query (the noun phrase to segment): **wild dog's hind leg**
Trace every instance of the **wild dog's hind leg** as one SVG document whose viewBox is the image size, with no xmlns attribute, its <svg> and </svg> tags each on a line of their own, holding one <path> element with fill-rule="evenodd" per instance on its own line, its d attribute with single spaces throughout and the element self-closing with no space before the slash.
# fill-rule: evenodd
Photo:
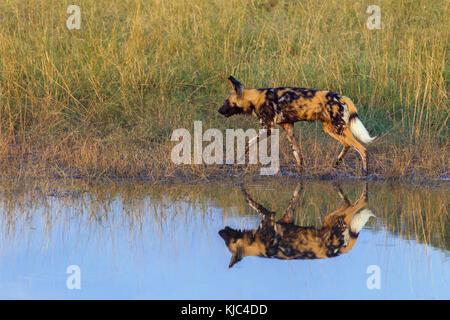
<svg viewBox="0 0 450 320">
<path fill-rule="evenodd" d="M 340 186 L 341 185 L 336 185 L 335 187 L 340 198 L 341 198 L 342 202 L 342 204 L 339 210 L 345 209 L 351 206 L 351 204 L 347 197 L 346 196 L 343 192 Z"/>
<path fill-rule="evenodd" d="M 294 124 L 292 123 L 283 123 L 279 125 L 285 130 L 288 140 L 290 144 L 296 161 L 298 165 L 298 166 L 303 167 L 303 158 L 299 148 L 296 141 L 294 133 Z"/>
<path fill-rule="evenodd" d="M 271 216 L 275 215 L 275 213 L 267 209 L 260 204 L 253 200 L 246 190 L 243 186 L 241 186 L 241 190 L 244 196 L 244 198 L 248 205 L 253 209 L 264 216 L 266 215 Z"/>
<path fill-rule="evenodd" d="M 362 171 L 363 175 L 367 175 L 367 154 L 366 150 L 353 136 L 349 128 L 345 128 L 341 135 L 337 134 L 333 129 L 332 125 L 327 122 L 323 122 L 324 131 L 337 140 L 343 145 L 343 149 L 339 155 L 337 160 L 335 164 L 339 164 L 343 157 L 350 147 L 354 148 L 359 154 L 362 160 L 362 167 L 363 167 Z"/>
<path fill-rule="evenodd" d="M 362 193 L 359 199 L 352 204 L 349 208 L 347 215 L 345 219 L 347 224 L 349 224 L 354 215 L 361 209 L 365 207 L 367 205 L 368 199 L 368 185 L 366 182 Z"/>
<path fill-rule="evenodd" d="M 333 165 L 334 168 L 338 166 L 341 163 L 342 159 L 349 149 L 350 147 L 345 141 L 345 137 L 337 134 L 333 129 L 333 126 L 328 122 L 323 121 L 323 127 L 324 131 L 337 140 L 342 144 L 342 149 L 336 161 Z"/>
<path fill-rule="evenodd" d="M 338 156 L 337 160 L 336 161 L 333 166 L 335 168 L 340 165 L 339 164 L 343 161 L 342 160 L 343 156 L 346 154 L 350 147 L 347 145 L 343 144 L 343 146 L 342 150 Z"/>
<path fill-rule="evenodd" d="M 362 161 L 362 173 L 363 175 L 367 175 L 368 171 L 368 158 L 366 149 L 355 139 L 351 132 L 349 128 L 347 128 L 343 130 L 344 142 L 357 151 L 361 157 Z"/>
</svg>

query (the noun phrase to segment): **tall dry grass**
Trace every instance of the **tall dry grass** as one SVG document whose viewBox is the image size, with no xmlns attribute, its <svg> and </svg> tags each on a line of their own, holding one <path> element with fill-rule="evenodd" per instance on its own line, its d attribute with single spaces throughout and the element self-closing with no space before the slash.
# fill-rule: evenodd
<svg viewBox="0 0 450 320">
<path fill-rule="evenodd" d="M 255 119 L 243 118 L 225 119 L 216 112 L 229 90 L 228 75 L 233 74 L 249 87 L 265 87 L 289 85 L 333 90 L 351 97 L 357 106 L 361 117 L 371 133 L 380 137 L 370 148 L 372 170 L 377 174 L 390 177 L 449 177 L 448 146 L 449 136 L 448 73 L 449 5 L 447 1 L 426 0 L 376 1 L 381 9 L 382 30 L 368 30 L 366 8 L 374 1 L 332 0 L 328 1 L 246 0 L 173 0 L 169 1 L 109 0 L 81 0 L 75 2 L 81 9 L 81 30 L 67 30 L 67 7 L 74 1 L 36 0 L 4 0 L 0 5 L 0 172 L 6 177 L 79 176 L 143 176 L 161 178 L 182 172 L 202 176 L 224 174 L 217 168 L 198 166 L 175 167 L 170 161 L 170 135 L 175 128 L 192 129 L 194 120 L 202 120 L 204 128 L 248 128 L 257 126 Z M 296 124 L 309 173 L 318 174 L 328 171 L 339 150 L 338 143 L 322 134 L 321 124 Z M 354 173 L 359 163 L 355 154 L 341 170 Z M 283 151 L 283 163 L 291 161 L 292 156 Z"/>
</svg>

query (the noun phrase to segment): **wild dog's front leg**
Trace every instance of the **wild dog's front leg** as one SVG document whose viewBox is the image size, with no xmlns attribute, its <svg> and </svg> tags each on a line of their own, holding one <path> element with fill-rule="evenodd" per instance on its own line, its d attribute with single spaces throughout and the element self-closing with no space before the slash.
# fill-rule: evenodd
<svg viewBox="0 0 450 320">
<path fill-rule="evenodd" d="M 303 187 L 302 183 L 298 183 L 294 191 L 292 198 L 283 216 L 278 222 L 284 223 L 288 223 L 292 224 L 294 221 L 294 214 L 301 192 L 302 194 Z"/>
<path fill-rule="evenodd" d="M 250 207 L 256 211 L 264 216 L 273 216 L 276 214 L 275 213 L 267 209 L 260 204 L 253 200 L 246 190 L 242 185 L 241 187 L 241 192 L 243 193 L 244 197 L 245 200 Z"/>
<path fill-rule="evenodd" d="M 263 129 L 265 129 L 267 130 L 267 134 L 263 134 L 265 133 L 262 131 L 259 132 L 259 134 L 251 139 L 245 149 L 244 155 L 243 157 L 245 158 L 240 158 L 238 159 L 238 163 L 240 162 L 248 156 L 250 148 L 256 143 L 258 144 L 266 139 L 271 136 L 271 132 L 273 128 L 273 125 L 263 125 Z"/>
<path fill-rule="evenodd" d="M 292 123 L 283 123 L 279 125 L 285 130 L 285 131 L 290 144 L 296 161 L 299 167 L 303 167 L 303 158 L 300 150 L 297 144 L 294 133 L 294 124 Z"/>
</svg>

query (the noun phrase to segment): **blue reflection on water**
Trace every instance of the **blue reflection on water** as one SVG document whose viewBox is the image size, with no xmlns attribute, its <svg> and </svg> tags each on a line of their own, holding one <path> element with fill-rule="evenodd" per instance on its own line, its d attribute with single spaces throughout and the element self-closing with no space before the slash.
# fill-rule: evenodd
<svg viewBox="0 0 450 320">
<path fill-rule="evenodd" d="M 212 206 L 207 209 L 185 202 L 169 202 L 155 206 L 150 199 L 145 199 L 143 207 L 149 208 L 148 213 L 139 215 L 139 221 L 129 211 L 124 211 L 121 199 L 117 198 L 109 204 L 107 216 L 96 217 L 89 214 L 90 203 L 69 207 L 57 199 L 52 200 L 48 208 L 35 208 L 27 221 L 19 222 L 14 234 L 2 235 L 0 246 L 0 299 L 413 299 L 450 298 L 450 285 L 448 253 L 412 240 L 401 239 L 383 229 L 381 220 L 375 221 L 379 228 L 367 228 L 362 230 L 356 244 L 350 252 L 334 258 L 313 260 L 283 260 L 248 257 L 231 269 L 228 268 L 230 254 L 217 232 L 226 225 L 239 228 L 256 228 L 259 222 L 258 215 L 223 214 L 222 209 Z M 81 290 L 69 290 L 66 286 L 66 268 L 70 265 L 78 265 L 81 269 Z M 381 273 L 381 289 L 369 290 L 366 283 L 369 276 L 366 272 L 369 265 L 379 265 Z M 48 211 L 53 212 L 52 223 L 48 223 Z M 1 221 L 1 230 L 6 230 L 5 221 Z"/>
</svg>

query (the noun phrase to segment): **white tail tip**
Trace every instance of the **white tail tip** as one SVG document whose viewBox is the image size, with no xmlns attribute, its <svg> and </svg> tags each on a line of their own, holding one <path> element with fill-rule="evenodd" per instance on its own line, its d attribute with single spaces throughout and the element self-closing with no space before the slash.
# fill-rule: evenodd
<svg viewBox="0 0 450 320">
<path fill-rule="evenodd" d="M 376 137 L 370 137 L 370 136 L 367 130 L 359 118 L 360 117 L 356 117 L 350 120 L 350 129 L 352 133 L 357 139 L 366 144 L 368 144 L 372 142 Z"/>
<path fill-rule="evenodd" d="M 375 216 L 372 212 L 372 211 L 368 209 L 365 209 L 360 212 L 354 215 L 351 220 L 350 223 L 350 228 L 353 233 L 358 234 L 367 222 L 370 217 L 374 217 Z"/>
</svg>

